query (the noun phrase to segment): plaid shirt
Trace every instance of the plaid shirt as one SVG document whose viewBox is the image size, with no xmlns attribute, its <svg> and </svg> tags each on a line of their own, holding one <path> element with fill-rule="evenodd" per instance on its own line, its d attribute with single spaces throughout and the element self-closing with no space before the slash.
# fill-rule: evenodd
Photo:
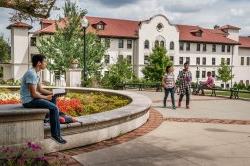
<svg viewBox="0 0 250 166">
<path fill-rule="evenodd" d="M 189 94 L 191 93 L 191 87 L 192 75 L 190 71 L 186 71 L 182 70 L 184 71 L 180 71 L 177 79 L 179 83 L 180 92 L 181 94 L 185 94 L 186 93 L 186 89 L 187 89 Z"/>
</svg>

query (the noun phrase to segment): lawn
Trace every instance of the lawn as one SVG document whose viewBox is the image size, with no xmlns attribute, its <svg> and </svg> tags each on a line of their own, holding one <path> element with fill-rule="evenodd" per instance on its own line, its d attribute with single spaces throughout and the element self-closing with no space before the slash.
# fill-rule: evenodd
<svg viewBox="0 0 250 166">
<path fill-rule="evenodd" d="M 216 91 L 216 95 L 219 96 L 226 96 L 230 97 L 231 93 L 230 91 Z M 241 98 L 245 98 L 250 99 L 250 90 L 249 93 L 240 93 L 239 91 L 239 97 Z M 206 91 L 206 93 L 207 95 L 211 95 L 211 89 L 210 91 Z"/>
</svg>

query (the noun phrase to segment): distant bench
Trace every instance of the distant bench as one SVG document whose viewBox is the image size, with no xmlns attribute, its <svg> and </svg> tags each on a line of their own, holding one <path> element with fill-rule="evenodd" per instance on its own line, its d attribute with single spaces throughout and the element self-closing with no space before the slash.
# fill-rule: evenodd
<svg viewBox="0 0 250 166">
<path fill-rule="evenodd" d="M 150 88 L 155 88 L 156 92 L 162 91 L 162 87 L 161 83 L 123 83 L 125 84 L 121 84 L 117 86 L 119 89 L 125 89 L 123 90 L 133 88 L 138 88 L 139 91 L 142 91 L 143 89 Z"/>
</svg>

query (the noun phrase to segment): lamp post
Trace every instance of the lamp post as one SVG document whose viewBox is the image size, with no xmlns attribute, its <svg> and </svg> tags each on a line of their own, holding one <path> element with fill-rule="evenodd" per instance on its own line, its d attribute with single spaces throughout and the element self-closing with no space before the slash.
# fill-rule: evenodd
<svg viewBox="0 0 250 166">
<path fill-rule="evenodd" d="M 81 22 L 82 28 L 83 26 L 84 34 L 84 44 L 83 53 L 84 63 L 83 74 L 84 80 L 83 87 L 86 87 L 87 76 L 86 61 L 86 28 L 87 28 L 89 23 L 88 22 L 87 18 L 85 17 L 84 16 Z"/>
</svg>

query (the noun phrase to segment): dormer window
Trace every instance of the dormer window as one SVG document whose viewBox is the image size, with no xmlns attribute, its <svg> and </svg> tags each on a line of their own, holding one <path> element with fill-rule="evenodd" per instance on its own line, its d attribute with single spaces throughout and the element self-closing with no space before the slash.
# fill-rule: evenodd
<svg viewBox="0 0 250 166">
<path fill-rule="evenodd" d="M 104 30 L 106 23 L 102 21 L 100 21 L 94 24 L 92 24 L 93 27 L 98 30 Z"/>
<path fill-rule="evenodd" d="M 195 29 L 197 30 L 193 30 L 192 29 L 191 34 L 195 36 L 200 37 L 202 36 L 202 32 L 204 32 L 200 29 Z"/>
<path fill-rule="evenodd" d="M 99 30 L 104 30 L 104 25 L 102 24 L 97 24 L 96 28 Z"/>
</svg>

